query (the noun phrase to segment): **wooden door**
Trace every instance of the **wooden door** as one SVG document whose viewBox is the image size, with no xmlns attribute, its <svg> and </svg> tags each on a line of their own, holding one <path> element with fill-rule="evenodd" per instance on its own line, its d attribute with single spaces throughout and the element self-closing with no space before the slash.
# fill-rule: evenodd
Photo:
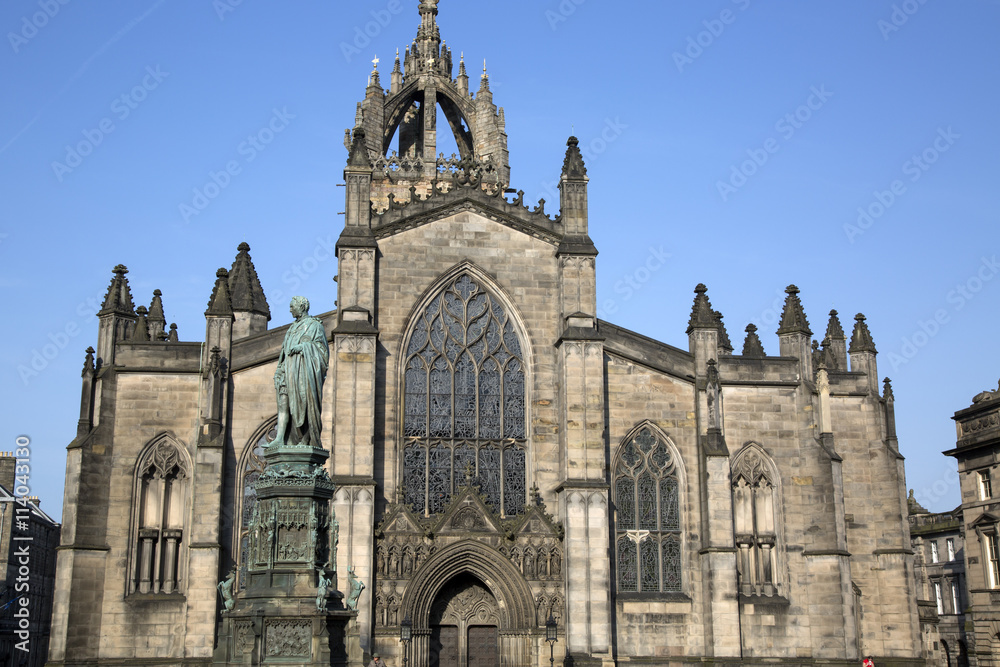
<svg viewBox="0 0 1000 667">
<path fill-rule="evenodd" d="M 471 626 L 468 630 L 468 660 L 467 667 L 499 667 L 498 631 L 496 626 Z"/>
<path fill-rule="evenodd" d="M 459 634 L 457 626 L 436 625 L 431 627 L 431 635 L 429 644 L 429 667 L 460 667 L 459 658 Z"/>
</svg>

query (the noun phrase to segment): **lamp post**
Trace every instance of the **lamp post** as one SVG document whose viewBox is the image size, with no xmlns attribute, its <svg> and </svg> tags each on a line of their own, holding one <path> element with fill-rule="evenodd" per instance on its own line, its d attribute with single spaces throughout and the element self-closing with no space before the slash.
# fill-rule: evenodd
<svg viewBox="0 0 1000 667">
<path fill-rule="evenodd" d="M 400 628 L 400 640 L 403 645 L 403 652 L 402 661 L 403 667 L 406 667 L 408 659 L 408 645 L 412 637 L 412 622 L 408 615 L 407 615 L 401 623 Z"/>
<path fill-rule="evenodd" d="M 550 615 L 546 621 L 545 625 L 546 629 L 546 636 L 545 640 L 550 644 L 550 667 L 554 666 L 554 644 L 557 640 L 557 623 L 552 613 L 550 611 Z"/>
</svg>

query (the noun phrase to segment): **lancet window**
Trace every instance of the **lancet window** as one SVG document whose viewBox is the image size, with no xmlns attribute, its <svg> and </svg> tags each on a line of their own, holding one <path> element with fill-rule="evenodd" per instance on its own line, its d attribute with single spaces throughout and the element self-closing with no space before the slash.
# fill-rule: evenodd
<svg viewBox="0 0 1000 667">
<path fill-rule="evenodd" d="M 133 534 L 132 560 L 130 570 L 129 593 L 175 594 L 183 591 L 183 565 L 181 555 L 185 536 L 184 527 L 189 495 L 189 474 L 185 457 L 175 443 L 168 437 L 161 437 L 149 445 L 140 456 L 135 475 L 134 489 Z"/>
<path fill-rule="evenodd" d="M 665 439 L 650 427 L 644 427 L 624 442 L 619 451 L 614 469 L 613 496 L 615 507 L 615 540 L 618 589 L 619 593 L 659 593 L 682 592 L 680 482 L 675 456 Z"/>
<path fill-rule="evenodd" d="M 515 325 L 502 304 L 467 273 L 451 281 L 417 316 L 405 351 L 403 447 L 402 460 L 404 499 L 418 514 L 434 515 L 442 511 L 458 488 L 470 482 L 477 483 L 495 512 L 508 516 L 523 513 L 526 497 L 526 456 L 525 452 L 526 416 L 524 358 Z"/>
<path fill-rule="evenodd" d="M 778 496 L 777 490 L 778 478 L 772 461 L 763 449 L 755 443 L 750 443 L 734 458 L 731 471 L 735 535 L 738 552 L 738 569 L 741 594 L 771 596 L 778 594 L 778 549 L 776 511 Z"/>
</svg>

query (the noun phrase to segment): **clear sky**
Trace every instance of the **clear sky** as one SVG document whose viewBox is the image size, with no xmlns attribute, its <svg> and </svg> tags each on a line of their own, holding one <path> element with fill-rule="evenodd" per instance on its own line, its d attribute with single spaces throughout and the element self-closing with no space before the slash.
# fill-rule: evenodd
<svg viewBox="0 0 1000 667">
<path fill-rule="evenodd" d="M 739 350 L 747 323 L 757 323 L 768 354 L 778 354 L 777 322 L 785 285 L 796 283 L 815 335 L 822 338 L 831 307 L 839 310 L 848 334 L 856 312 L 864 312 L 879 350 L 879 375 L 892 377 L 908 484 L 927 508 L 944 512 L 960 503 L 955 461 L 939 454 L 956 443 L 952 414 L 1000 378 L 995 342 L 1000 288 L 997 179 L 1000 132 L 997 122 L 1000 4 L 997 0 L 855 0 L 848 2 L 517 0 L 441 0 L 438 22 L 456 56 L 464 52 L 474 87 L 486 59 L 495 101 L 506 109 L 513 187 L 557 210 L 556 184 L 569 134 L 580 137 L 590 175 L 590 232 L 597 246 L 600 317 L 684 349 L 694 285 L 704 281 Z M 181 341 L 204 340 L 204 312 L 217 268 L 232 265 L 238 243 L 248 241 L 277 326 L 290 321 L 286 302 L 295 293 L 306 295 L 317 313 L 334 308 L 336 263 L 329 253 L 343 223 L 344 130 L 351 126 L 376 54 L 385 85 L 396 49 L 410 44 L 418 26 L 417 0 L 266 2 L 262 0 L 8 0 L 0 5 L 0 82 L 6 92 L 0 105 L 0 288 L 4 306 L 0 451 L 11 451 L 19 434 L 32 440 L 31 487 L 51 514 L 61 515 L 66 446 L 75 436 L 84 350 L 97 342 L 97 312 L 116 264 L 127 264 L 136 305 L 149 305 L 153 289 L 162 289 L 167 320 L 178 324 Z"/>
</svg>

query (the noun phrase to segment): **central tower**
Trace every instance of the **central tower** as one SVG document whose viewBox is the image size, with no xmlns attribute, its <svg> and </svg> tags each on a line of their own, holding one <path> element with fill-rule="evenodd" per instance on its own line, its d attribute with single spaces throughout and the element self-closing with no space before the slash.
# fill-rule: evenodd
<svg viewBox="0 0 1000 667">
<path fill-rule="evenodd" d="M 440 193 L 467 179 L 505 190 L 511 180 L 503 109 L 493 103 L 485 61 L 478 91 L 472 94 L 463 57 L 459 59 L 458 75 L 453 78 L 453 58 L 451 49 L 442 41 L 436 19 L 438 13 L 437 0 L 425 0 L 418 5 L 421 19 L 416 38 L 406 49 L 402 61 L 397 51 L 388 91 L 382 88 L 376 57 L 369 79 L 365 99 L 358 104 L 354 131 L 346 130 L 345 144 L 350 151 L 356 130 L 363 129 L 368 156 L 373 166 L 372 203 L 378 211 L 391 207 L 389 194 L 395 203 L 409 203 L 413 192 L 426 197 L 435 187 Z M 446 156 L 438 150 L 438 113 L 440 109 L 454 138 L 459 153 Z"/>
</svg>

